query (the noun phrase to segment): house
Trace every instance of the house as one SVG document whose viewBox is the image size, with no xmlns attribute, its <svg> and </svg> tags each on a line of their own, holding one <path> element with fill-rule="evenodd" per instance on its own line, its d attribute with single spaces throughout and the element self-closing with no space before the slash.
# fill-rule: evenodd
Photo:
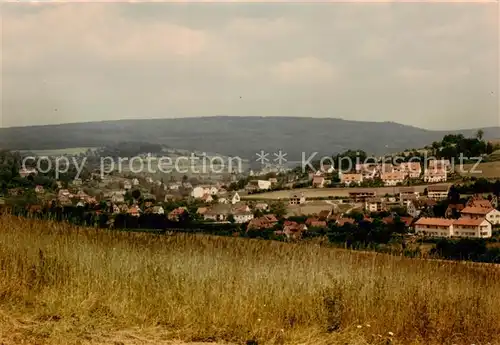
<svg viewBox="0 0 500 345">
<path fill-rule="evenodd" d="M 124 181 L 123 184 L 123 188 L 126 190 L 130 190 L 132 187 L 132 183 L 129 181 Z"/>
<path fill-rule="evenodd" d="M 453 226 L 454 220 L 450 219 L 440 218 L 428 218 L 424 217 L 417 220 L 414 225 L 415 231 L 417 235 L 431 236 L 434 237 L 449 237 L 453 236 Z"/>
<path fill-rule="evenodd" d="M 37 175 L 38 173 L 38 171 L 36 169 L 32 168 L 23 168 L 19 170 L 19 173 L 20 177 L 25 178 L 31 175 Z"/>
<path fill-rule="evenodd" d="M 399 218 L 399 221 L 403 223 L 406 226 L 404 227 L 409 227 L 412 225 L 414 218 L 412 217 L 399 217 L 389 216 L 382 219 L 382 222 L 386 224 L 392 224 L 395 222 L 396 218 Z"/>
<path fill-rule="evenodd" d="M 141 210 L 138 205 L 133 205 L 129 207 L 127 212 L 130 216 L 139 217 L 142 211 Z"/>
<path fill-rule="evenodd" d="M 418 198 L 420 195 L 420 193 L 416 191 L 414 187 L 400 187 L 399 190 L 399 199 L 402 200 L 406 200 Z"/>
<path fill-rule="evenodd" d="M 370 212 L 380 212 L 384 210 L 384 203 L 382 199 L 380 198 L 370 198 L 365 201 L 365 208 L 364 206 L 365 211 Z"/>
<path fill-rule="evenodd" d="M 164 208 L 161 206 L 153 206 L 151 209 L 151 211 L 153 214 L 164 215 L 165 213 Z"/>
<path fill-rule="evenodd" d="M 206 203 L 209 203 L 213 201 L 213 199 L 212 195 L 211 195 L 207 193 L 208 194 L 206 194 L 202 197 L 201 198 L 202 201 Z"/>
<path fill-rule="evenodd" d="M 187 214 L 187 208 L 185 207 L 179 207 L 169 212 L 167 218 L 171 221 L 180 221 L 181 217 Z"/>
<path fill-rule="evenodd" d="M 424 182 L 429 183 L 433 183 L 446 182 L 447 180 L 447 170 L 443 168 L 439 168 L 433 169 L 434 168 L 429 168 L 425 170 L 424 175 Z"/>
<path fill-rule="evenodd" d="M 152 178 L 148 176 L 148 177 L 145 178 L 145 181 L 150 184 L 152 184 L 154 180 L 152 179 L 154 178 Z"/>
<path fill-rule="evenodd" d="M 256 210 L 267 211 L 269 209 L 269 205 L 266 203 L 257 203 L 256 205 L 255 203 L 254 209 Z"/>
<path fill-rule="evenodd" d="M 408 214 L 414 218 L 417 218 L 420 214 L 422 210 L 420 203 L 419 203 L 416 201 L 409 200 L 406 204 L 406 210 Z"/>
<path fill-rule="evenodd" d="M 469 199 L 466 205 L 466 206 L 471 207 L 477 207 L 492 208 L 494 207 L 491 201 L 487 199 L 483 199 L 482 197 L 477 196 L 473 196 L 473 197 Z"/>
<path fill-rule="evenodd" d="M 292 205 L 300 205 L 305 203 L 306 201 L 306 197 L 305 199 L 304 193 L 295 193 L 291 195 L 289 199 L 289 204 Z"/>
<path fill-rule="evenodd" d="M 432 186 L 428 186 L 427 191 L 428 192 L 427 197 L 431 199 L 438 200 L 447 199 L 448 197 L 450 186 L 448 185 L 430 185 Z"/>
<path fill-rule="evenodd" d="M 484 218 L 490 222 L 491 224 L 496 225 L 500 224 L 500 211 L 493 208 L 477 207 L 469 207 L 464 208 L 461 212 L 461 216 L 475 219 Z"/>
<path fill-rule="evenodd" d="M 238 203 L 232 206 L 232 208 L 233 212 L 250 212 L 251 210 L 249 206 L 247 204 L 243 203 Z"/>
<path fill-rule="evenodd" d="M 420 162 L 404 162 L 394 167 L 394 169 L 401 172 L 406 174 L 409 178 L 414 179 L 419 179 L 422 173 L 422 168 Z"/>
<path fill-rule="evenodd" d="M 312 182 L 312 187 L 315 188 L 323 188 L 325 183 L 325 178 L 322 176 L 314 176 Z"/>
<path fill-rule="evenodd" d="M 133 186 L 138 186 L 139 184 L 139 180 L 137 178 L 133 178 L 131 182 Z"/>
<path fill-rule="evenodd" d="M 460 216 L 461 212 L 465 207 L 465 205 L 463 204 L 449 204 L 445 212 L 445 217 L 448 218 L 457 218 Z"/>
<path fill-rule="evenodd" d="M 232 209 L 230 205 L 222 204 L 217 204 L 212 207 L 203 214 L 204 218 L 204 220 L 209 220 L 217 222 L 223 222 L 227 221 L 228 216 L 232 213 Z"/>
<path fill-rule="evenodd" d="M 234 192 L 234 193 L 230 195 L 228 201 L 229 199 L 230 203 L 234 205 L 241 201 L 241 199 L 238 193 L 236 192 Z"/>
<path fill-rule="evenodd" d="M 336 225 L 340 227 L 344 226 L 346 224 L 355 224 L 355 220 L 351 218 L 347 218 L 343 217 L 341 218 L 340 218 L 336 221 Z"/>
<path fill-rule="evenodd" d="M 116 206 L 118 205 L 113 204 L 112 207 L 112 213 L 115 214 L 119 214 L 121 211 L 120 207 Z"/>
<path fill-rule="evenodd" d="M 170 190 L 179 190 L 182 185 L 180 184 L 182 183 L 171 183 L 167 185 L 167 188 Z"/>
<path fill-rule="evenodd" d="M 214 196 L 212 195 L 217 195 L 219 189 L 214 186 L 196 186 L 198 187 L 194 187 L 191 192 L 191 196 L 195 198 L 202 198 L 207 194 Z"/>
<path fill-rule="evenodd" d="M 199 207 L 196 212 L 196 213 L 200 215 L 204 215 L 209 209 L 209 207 Z"/>
<path fill-rule="evenodd" d="M 300 224 L 296 222 L 289 221 L 285 221 L 283 228 L 283 230 L 279 230 L 275 232 L 277 235 L 285 235 L 288 239 L 297 240 L 301 238 L 302 238 L 303 232 L 307 231 L 307 226 L 304 224 Z"/>
<path fill-rule="evenodd" d="M 246 188 L 249 191 L 263 190 L 267 190 L 271 189 L 271 182 L 266 180 L 252 180 L 251 182 L 250 180 Z"/>
<path fill-rule="evenodd" d="M 248 222 L 254 218 L 254 216 L 252 212 L 246 211 L 235 211 L 233 214 L 233 216 L 236 224 L 237 223 L 244 223 Z"/>
<path fill-rule="evenodd" d="M 270 214 L 269 215 L 265 215 L 261 217 L 252 219 L 249 223 L 247 227 L 247 232 L 248 230 L 263 229 L 268 229 L 273 228 L 278 222 L 278 220 L 274 215 Z"/>
<path fill-rule="evenodd" d="M 367 189 L 356 189 L 352 191 L 349 191 L 349 198 L 356 202 L 363 202 L 367 199 L 376 197 L 376 193 L 375 189 L 365 188 Z"/>
<path fill-rule="evenodd" d="M 429 170 L 441 170 L 441 169 L 445 170 L 445 171 L 451 167 L 451 164 L 449 160 L 447 159 L 442 159 L 438 160 L 436 159 L 432 159 L 428 161 L 428 166 Z"/>
<path fill-rule="evenodd" d="M 384 183 L 385 186 L 395 186 L 403 183 L 407 175 L 403 172 L 390 172 L 388 173 L 382 173 L 381 175 L 381 179 Z"/>
<path fill-rule="evenodd" d="M 83 183 L 82 179 L 78 178 L 76 178 L 72 181 L 72 185 L 77 186 L 79 186 L 83 184 Z"/>
<path fill-rule="evenodd" d="M 120 193 L 116 193 L 111 196 L 111 201 L 116 204 L 116 203 L 120 204 L 125 202 L 125 196 Z"/>
<path fill-rule="evenodd" d="M 60 189 L 58 192 L 58 199 L 61 203 L 62 200 L 66 201 L 71 199 L 75 196 L 71 193 L 70 193 L 68 189 Z"/>
<path fill-rule="evenodd" d="M 492 236 L 492 225 L 487 219 L 483 218 L 477 218 L 461 217 L 453 222 L 453 235 L 459 237 L 488 238 Z"/>
<path fill-rule="evenodd" d="M 325 228 L 327 227 L 327 222 L 324 220 L 320 220 L 319 218 L 311 217 L 307 219 L 305 223 L 308 227 Z"/>
<path fill-rule="evenodd" d="M 278 179 L 274 177 L 269 178 L 268 180 L 271 184 L 273 186 L 277 184 L 278 184 Z"/>
<path fill-rule="evenodd" d="M 35 188 L 35 193 L 39 194 L 44 193 L 44 187 L 41 185 L 37 185 Z"/>
<path fill-rule="evenodd" d="M 361 184 L 363 181 L 363 175 L 360 173 L 339 173 L 341 182 L 347 186 L 354 184 Z"/>
</svg>

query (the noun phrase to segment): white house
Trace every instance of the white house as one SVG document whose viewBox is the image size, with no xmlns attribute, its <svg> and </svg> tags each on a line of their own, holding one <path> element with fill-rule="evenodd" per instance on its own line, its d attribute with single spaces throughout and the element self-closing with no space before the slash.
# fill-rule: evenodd
<svg viewBox="0 0 500 345">
<path fill-rule="evenodd" d="M 246 189 L 250 191 L 255 190 L 266 190 L 271 189 L 272 184 L 270 181 L 266 180 L 252 180 L 251 182 L 250 180 L 246 188 Z"/>
<path fill-rule="evenodd" d="M 417 198 L 421 195 L 420 194 L 418 191 L 416 191 L 414 187 L 400 187 L 399 190 L 399 196 L 400 200 L 416 199 Z"/>
<path fill-rule="evenodd" d="M 252 212 L 244 211 L 246 212 L 238 212 L 238 211 L 233 214 L 234 220 L 235 218 L 235 223 L 244 223 L 248 222 L 254 218 L 254 216 Z"/>
<path fill-rule="evenodd" d="M 205 195 L 207 194 L 213 196 L 213 195 L 217 195 L 218 191 L 219 190 L 215 187 L 213 186 L 197 186 L 196 188 L 195 186 L 191 192 L 191 196 L 195 198 L 201 198 Z"/>
<path fill-rule="evenodd" d="M 453 226 L 453 236 L 462 237 L 488 238 L 492 236 L 492 226 L 490 222 L 484 218 L 477 218 L 475 219 L 467 217 L 462 217 L 454 221 Z"/>
<path fill-rule="evenodd" d="M 448 198 L 449 191 L 450 187 L 449 185 L 432 185 L 427 188 L 428 195 L 426 196 L 430 199 L 439 200 Z"/>
<path fill-rule="evenodd" d="M 152 209 L 152 213 L 155 214 L 164 215 L 165 213 L 165 211 L 163 207 L 161 206 L 154 206 Z"/>
<path fill-rule="evenodd" d="M 301 194 L 295 193 L 290 196 L 289 203 L 291 205 L 297 205 L 304 204 L 306 201 L 306 197 L 305 199 L 304 193 L 299 193 Z"/>
<path fill-rule="evenodd" d="M 372 199 L 367 199 L 365 202 L 365 210 L 369 212 L 378 212 L 382 211 L 384 207 L 384 203 L 382 199 L 380 198 L 370 198 Z"/>
<path fill-rule="evenodd" d="M 361 184 L 363 181 L 363 174 L 359 173 L 345 173 L 339 172 L 339 176 L 342 183 L 348 186 L 352 184 Z"/>
<path fill-rule="evenodd" d="M 453 219 L 437 218 L 428 218 L 424 217 L 417 220 L 414 225 L 416 234 L 421 235 L 436 237 L 449 237 L 453 236 L 453 225 L 454 221 Z"/>
<path fill-rule="evenodd" d="M 472 207 L 468 206 L 461 211 L 461 215 L 468 218 L 475 219 L 480 219 L 484 218 L 492 224 L 496 225 L 500 224 L 500 211 L 494 208 L 478 207 Z"/>
<path fill-rule="evenodd" d="M 194 188 L 193 189 L 191 192 L 191 196 L 194 198 L 198 198 L 196 199 L 202 198 L 206 193 L 207 195 L 205 188 L 202 186 L 198 186 Z"/>
<path fill-rule="evenodd" d="M 401 172 L 391 172 L 389 173 L 382 173 L 381 175 L 381 179 L 384 183 L 385 186 L 395 186 L 404 182 L 405 178 L 405 173 Z"/>
<path fill-rule="evenodd" d="M 229 199 L 230 203 L 234 205 L 235 204 L 241 201 L 241 199 L 238 193 L 236 192 L 230 196 Z"/>
<path fill-rule="evenodd" d="M 430 168 L 425 170 L 424 175 L 424 182 L 431 183 L 446 182 L 447 180 L 447 170 L 443 168 Z"/>
</svg>

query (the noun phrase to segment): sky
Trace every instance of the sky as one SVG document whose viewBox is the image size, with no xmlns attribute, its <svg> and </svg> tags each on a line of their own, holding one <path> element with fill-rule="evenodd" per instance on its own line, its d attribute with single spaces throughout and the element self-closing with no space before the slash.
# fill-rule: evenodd
<svg viewBox="0 0 500 345">
<path fill-rule="evenodd" d="M 47 3 L 28 3 L 21 1 L 2 5 L 2 109 L 0 126 L 5 127 L 108 120 L 230 115 L 235 116 L 288 116 L 330 118 L 365 121 L 390 121 L 431 129 L 453 129 L 474 128 L 499 125 L 499 6 L 497 2 L 480 1 L 435 3 L 356 2 L 346 3 L 284 3 Z"/>
</svg>

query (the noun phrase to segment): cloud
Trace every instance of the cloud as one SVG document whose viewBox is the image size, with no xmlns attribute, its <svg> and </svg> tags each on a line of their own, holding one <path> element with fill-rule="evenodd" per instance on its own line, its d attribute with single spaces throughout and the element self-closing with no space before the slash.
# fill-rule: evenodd
<svg viewBox="0 0 500 345">
<path fill-rule="evenodd" d="M 6 3 L 2 8 L 3 124 L 8 125 L 81 121 L 105 119 L 217 115 L 332 116 L 360 120 L 398 121 L 426 127 L 434 127 L 436 117 L 448 115 L 442 109 L 456 109 L 456 103 L 467 95 L 467 108 L 477 108 L 478 117 L 458 117 L 453 123 L 462 128 L 479 123 L 491 124 L 498 115 L 489 104 L 492 90 L 498 90 L 498 30 L 497 5 L 469 4 L 381 3 L 285 4 L 166 4 L 89 3 L 32 4 Z M 400 115 L 412 112 L 420 115 L 404 118 Z M 57 107 L 59 111 L 56 118 L 52 109 Z M 414 93 L 423 97 L 416 102 Z"/>
</svg>

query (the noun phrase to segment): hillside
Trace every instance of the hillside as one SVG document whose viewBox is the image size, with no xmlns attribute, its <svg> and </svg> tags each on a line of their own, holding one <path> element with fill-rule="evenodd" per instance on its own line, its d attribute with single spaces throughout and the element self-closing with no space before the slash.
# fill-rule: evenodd
<svg viewBox="0 0 500 345">
<path fill-rule="evenodd" d="M 34 149 L 59 149 L 71 147 L 97 147 L 125 141 L 144 141 L 163 144 L 171 147 L 219 153 L 247 158 L 255 158 L 255 154 L 261 150 L 268 152 L 276 152 L 281 149 L 288 154 L 288 160 L 300 160 L 303 150 L 307 155 L 317 151 L 320 155 L 337 153 L 349 149 L 361 149 L 373 154 L 380 154 L 401 151 L 405 149 L 422 147 L 442 138 L 446 133 L 461 133 L 467 136 L 475 135 L 476 129 L 449 132 L 439 131 L 432 131 L 390 122 L 366 122 L 352 121 L 330 118 L 326 119 L 286 117 L 204 117 L 196 118 L 129 120 L 8 128 L 0 128 L 0 148 L 25 150 Z M 485 138 L 497 138 L 500 128 L 484 128 Z"/>
</svg>

